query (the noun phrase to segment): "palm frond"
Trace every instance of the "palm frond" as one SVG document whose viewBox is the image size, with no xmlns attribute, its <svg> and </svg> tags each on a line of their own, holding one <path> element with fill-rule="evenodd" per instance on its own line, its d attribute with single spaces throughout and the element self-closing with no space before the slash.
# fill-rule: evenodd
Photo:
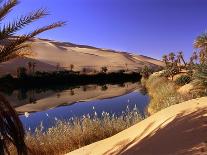
<svg viewBox="0 0 207 155">
<path fill-rule="evenodd" d="M 67 22 L 56 22 L 47 26 L 45 26 L 41 28 L 35 30 L 29 34 L 28 33 L 27 37 L 32 38 L 41 33 L 52 29 L 64 26 L 66 23 Z"/>
<path fill-rule="evenodd" d="M 16 6 L 19 2 L 18 0 L 9 0 L 9 1 L 4 3 L 0 8 L 0 21 L 2 21 L 7 14 L 12 10 L 12 8 Z"/>
<path fill-rule="evenodd" d="M 8 60 L 8 57 L 9 59 L 11 54 L 11 56 L 15 55 L 15 53 L 19 52 L 19 50 L 25 47 L 27 47 L 28 46 L 24 43 L 26 42 L 30 40 L 30 39 L 43 32 L 49 30 L 59 27 L 63 26 L 66 23 L 64 22 L 57 22 L 50 25 L 46 26 L 45 26 L 41 28 L 37 29 L 30 33 L 26 35 L 21 36 L 9 41 L 10 43 L 4 45 L 1 50 L 0 53 L 0 62 L 4 62 L 4 61 Z"/>
<path fill-rule="evenodd" d="M 14 22 L 7 24 L 9 25 L 4 25 L 2 29 L 0 29 L 0 40 L 2 40 L 9 37 L 9 36 L 14 35 L 14 33 L 18 31 L 19 30 L 20 30 L 27 25 L 47 15 L 46 11 L 44 9 L 40 9 L 36 11 L 29 14 L 30 15 L 23 16 L 19 19 L 18 19 Z"/>
</svg>

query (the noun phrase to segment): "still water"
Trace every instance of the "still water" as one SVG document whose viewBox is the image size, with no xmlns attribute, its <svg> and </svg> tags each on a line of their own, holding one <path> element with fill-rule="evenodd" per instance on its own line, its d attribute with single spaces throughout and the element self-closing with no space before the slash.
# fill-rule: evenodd
<svg viewBox="0 0 207 155">
<path fill-rule="evenodd" d="M 44 127 L 44 131 L 53 126 L 57 120 L 68 120 L 75 117 L 81 117 L 88 114 L 93 116 L 95 112 L 100 117 L 103 111 L 113 115 L 120 116 L 124 110 L 125 112 L 128 107 L 131 111 L 135 106 L 141 114 L 144 115 L 147 106 L 149 102 L 149 97 L 143 90 L 140 83 L 125 83 L 121 85 L 112 85 L 108 84 L 103 86 L 95 85 L 80 86 L 75 88 L 66 89 L 60 90 L 49 90 L 45 91 L 29 90 L 24 93 L 24 97 L 20 97 L 20 93 L 22 95 L 19 91 L 15 91 L 12 93 L 6 96 L 10 102 L 20 114 L 20 118 L 26 130 L 31 130 L 32 133 L 41 123 Z"/>
</svg>

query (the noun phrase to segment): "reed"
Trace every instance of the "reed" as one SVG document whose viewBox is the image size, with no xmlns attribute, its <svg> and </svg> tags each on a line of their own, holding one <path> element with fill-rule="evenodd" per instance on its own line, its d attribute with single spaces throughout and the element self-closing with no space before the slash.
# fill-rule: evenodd
<svg viewBox="0 0 207 155">
<path fill-rule="evenodd" d="M 143 119 L 143 115 L 142 117 L 135 106 L 131 111 L 128 107 L 124 110 L 120 116 L 116 116 L 115 114 L 111 115 L 108 113 L 103 111 L 101 115 L 102 116 L 98 116 L 95 110 L 93 115 L 84 115 L 79 118 L 72 118 L 66 121 L 64 120 L 57 120 L 54 126 L 46 131 L 43 131 L 44 127 L 41 123 L 34 133 L 28 132 L 26 133 L 26 137 L 25 141 L 29 149 L 29 153 L 33 155 L 41 155 L 64 154 L 84 146 L 92 143 L 106 138 L 116 134 L 121 131 L 137 123 Z M 15 154 L 15 150 L 11 147 L 10 148 L 12 154 Z"/>
</svg>

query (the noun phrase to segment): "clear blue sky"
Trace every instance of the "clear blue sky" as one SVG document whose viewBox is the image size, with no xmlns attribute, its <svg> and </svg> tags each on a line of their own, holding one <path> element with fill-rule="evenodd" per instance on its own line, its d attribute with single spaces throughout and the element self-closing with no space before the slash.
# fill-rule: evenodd
<svg viewBox="0 0 207 155">
<path fill-rule="evenodd" d="M 73 42 L 73 43 L 90 45 L 98 47 L 106 48 L 135 53 L 149 56 L 159 58 L 164 54 L 172 51 L 176 52 L 182 50 L 188 57 L 193 49 L 192 44 L 197 35 L 199 35 L 207 29 L 207 0 L 20 0 L 21 2 L 7 19 L 10 20 L 14 19 L 20 15 L 42 7 L 48 9 L 51 15 L 28 27 L 23 31 L 19 32 L 19 34 L 28 32 L 32 29 L 51 22 L 61 20 L 68 21 L 67 26 L 56 30 L 50 31 L 40 35 L 39 37 L 62 41 Z"/>
</svg>

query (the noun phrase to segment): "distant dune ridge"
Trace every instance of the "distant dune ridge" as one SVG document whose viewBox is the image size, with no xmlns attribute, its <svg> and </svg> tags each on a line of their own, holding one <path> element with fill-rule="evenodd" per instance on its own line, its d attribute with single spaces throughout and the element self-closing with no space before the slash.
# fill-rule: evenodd
<svg viewBox="0 0 207 155">
<path fill-rule="evenodd" d="M 116 71 L 124 69 L 125 70 L 135 71 L 140 68 L 141 68 L 145 65 L 155 68 L 159 67 L 164 65 L 163 62 L 146 56 L 130 54 L 125 52 L 120 52 L 112 50 L 98 48 L 90 46 L 84 45 L 78 45 L 70 43 L 53 41 L 45 39 L 40 39 L 36 38 L 31 41 L 31 49 L 33 54 L 31 56 L 18 58 L 0 64 L 0 75 L 10 73 L 16 76 L 16 71 L 17 67 L 24 67 L 28 68 L 28 61 L 36 62 L 35 71 L 55 71 L 59 69 L 61 70 L 65 69 L 70 71 L 70 65 L 73 64 L 75 71 L 80 71 L 84 68 L 93 72 L 96 71 L 100 71 L 101 67 L 106 66 L 108 69 L 108 71 Z"/>
</svg>

